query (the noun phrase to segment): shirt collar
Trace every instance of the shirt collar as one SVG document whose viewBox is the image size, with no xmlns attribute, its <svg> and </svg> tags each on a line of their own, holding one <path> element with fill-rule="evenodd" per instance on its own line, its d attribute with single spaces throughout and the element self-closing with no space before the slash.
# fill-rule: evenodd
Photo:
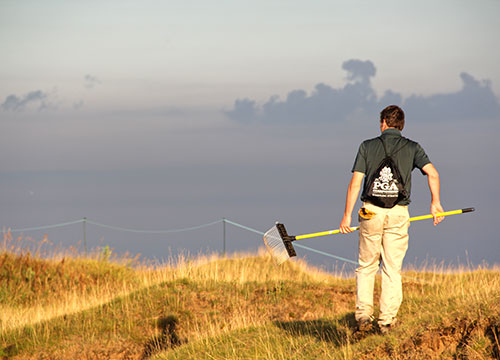
<svg viewBox="0 0 500 360">
<path fill-rule="evenodd" d="M 401 131 L 395 128 L 387 128 L 382 134 L 382 135 L 387 136 L 401 136 Z"/>
</svg>

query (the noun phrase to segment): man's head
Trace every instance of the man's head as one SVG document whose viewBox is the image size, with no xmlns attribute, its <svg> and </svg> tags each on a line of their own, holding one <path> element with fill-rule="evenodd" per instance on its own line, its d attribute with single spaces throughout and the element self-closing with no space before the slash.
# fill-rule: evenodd
<svg viewBox="0 0 500 360">
<path fill-rule="evenodd" d="M 380 114 L 380 121 L 381 127 L 385 119 L 385 122 L 388 128 L 395 128 L 401 131 L 404 127 L 405 121 L 405 116 L 403 110 L 399 107 L 395 105 L 390 105 L 383 109 Z"/>
</svg>

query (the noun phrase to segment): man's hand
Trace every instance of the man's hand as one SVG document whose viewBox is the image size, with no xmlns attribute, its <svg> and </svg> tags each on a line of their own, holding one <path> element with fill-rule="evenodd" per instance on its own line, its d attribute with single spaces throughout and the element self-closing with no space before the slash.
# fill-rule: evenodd
<svg viewBox="0 0 500 360">
<path fill-rule="evenodd" d="M 351 228 L 351 216 L 345 215 L 344 216 L 339 227 L 340 232 L 344 234 L 349 233 L 354 231 Z"/>
<path fill-rule="evenodd" d="M 441 213 L 445 212 L 444 211 L 440 203 L 432 203 L 431 206 L 431 213 L 433 216 L 433 220 L 434 226 L 435 226 L 441 222 L 443 219 L 444 221 L 444 216 L 437 217 L 436 214 Z"/>
</svg>

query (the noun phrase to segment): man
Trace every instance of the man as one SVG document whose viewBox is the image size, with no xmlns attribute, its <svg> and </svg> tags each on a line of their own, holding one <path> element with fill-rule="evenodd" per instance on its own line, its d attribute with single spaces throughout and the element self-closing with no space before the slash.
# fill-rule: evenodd
<svg viewBox="0 0 500 360">
<path fill-rule="evenodd" d="M 364 141 L 359 148 L 352 171 L 353 174 L 348 188 L 344 215 L 340 225 L 340 232 L 345 233 L 352 232 L 351 225 L 352 212 L 359 194 L 363 178 L 365 177 L 363 192 L 361 198 L 363 205 L 359 213 L 359 265 L 356 271 L 357 289 L 355 318 L 361 331 L 370 329 L 373 318 L 373 291 L 376 272 L 382 259 L 382 286 L 380 298 L 380 314 L 378 320 L 379 330 L 386 334 L 396 322 L 396 316 L 402 301 L 401 267 L 408 245 L 408 237 L 409 219 L 408 206 L 410 202 L 411 180 L 411 172 L 416 167 L 427 176 L 431 197 L 431 213 L 434 217 L 434 226 L 444 219 L 435 215 L 444 212 L 440 202 L 440 187 L 439 174 L 419 144 L 401 136 L 401 131 L 404 126 L 404 111 L 397 106 L 391 105 L 382 110 L 380 117 L 381 136 Z M 393 207 L 382 207 L 374 204 L 367 188 L 369 180 L 377 177 L 380 163 L 389 154 L 399 170 L 404 188 Z"/>
</svg>

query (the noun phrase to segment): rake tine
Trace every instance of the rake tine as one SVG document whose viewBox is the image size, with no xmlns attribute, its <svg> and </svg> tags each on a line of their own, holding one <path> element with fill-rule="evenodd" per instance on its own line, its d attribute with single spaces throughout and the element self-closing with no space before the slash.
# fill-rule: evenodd
<svg viewBox="0 0 500 360">
<path fill-rule="evenodd" d="M 279 265 L 286 261 L 291 257 L 296 256 L 296 252 L 291 242 L 295 240 L 295 236 L 289 236 L 284 225 L 278 222 L 274 226 L 265 233 L 263 237 L 263 240 L 268 250 L 272 256 Z"/>
</svg>

